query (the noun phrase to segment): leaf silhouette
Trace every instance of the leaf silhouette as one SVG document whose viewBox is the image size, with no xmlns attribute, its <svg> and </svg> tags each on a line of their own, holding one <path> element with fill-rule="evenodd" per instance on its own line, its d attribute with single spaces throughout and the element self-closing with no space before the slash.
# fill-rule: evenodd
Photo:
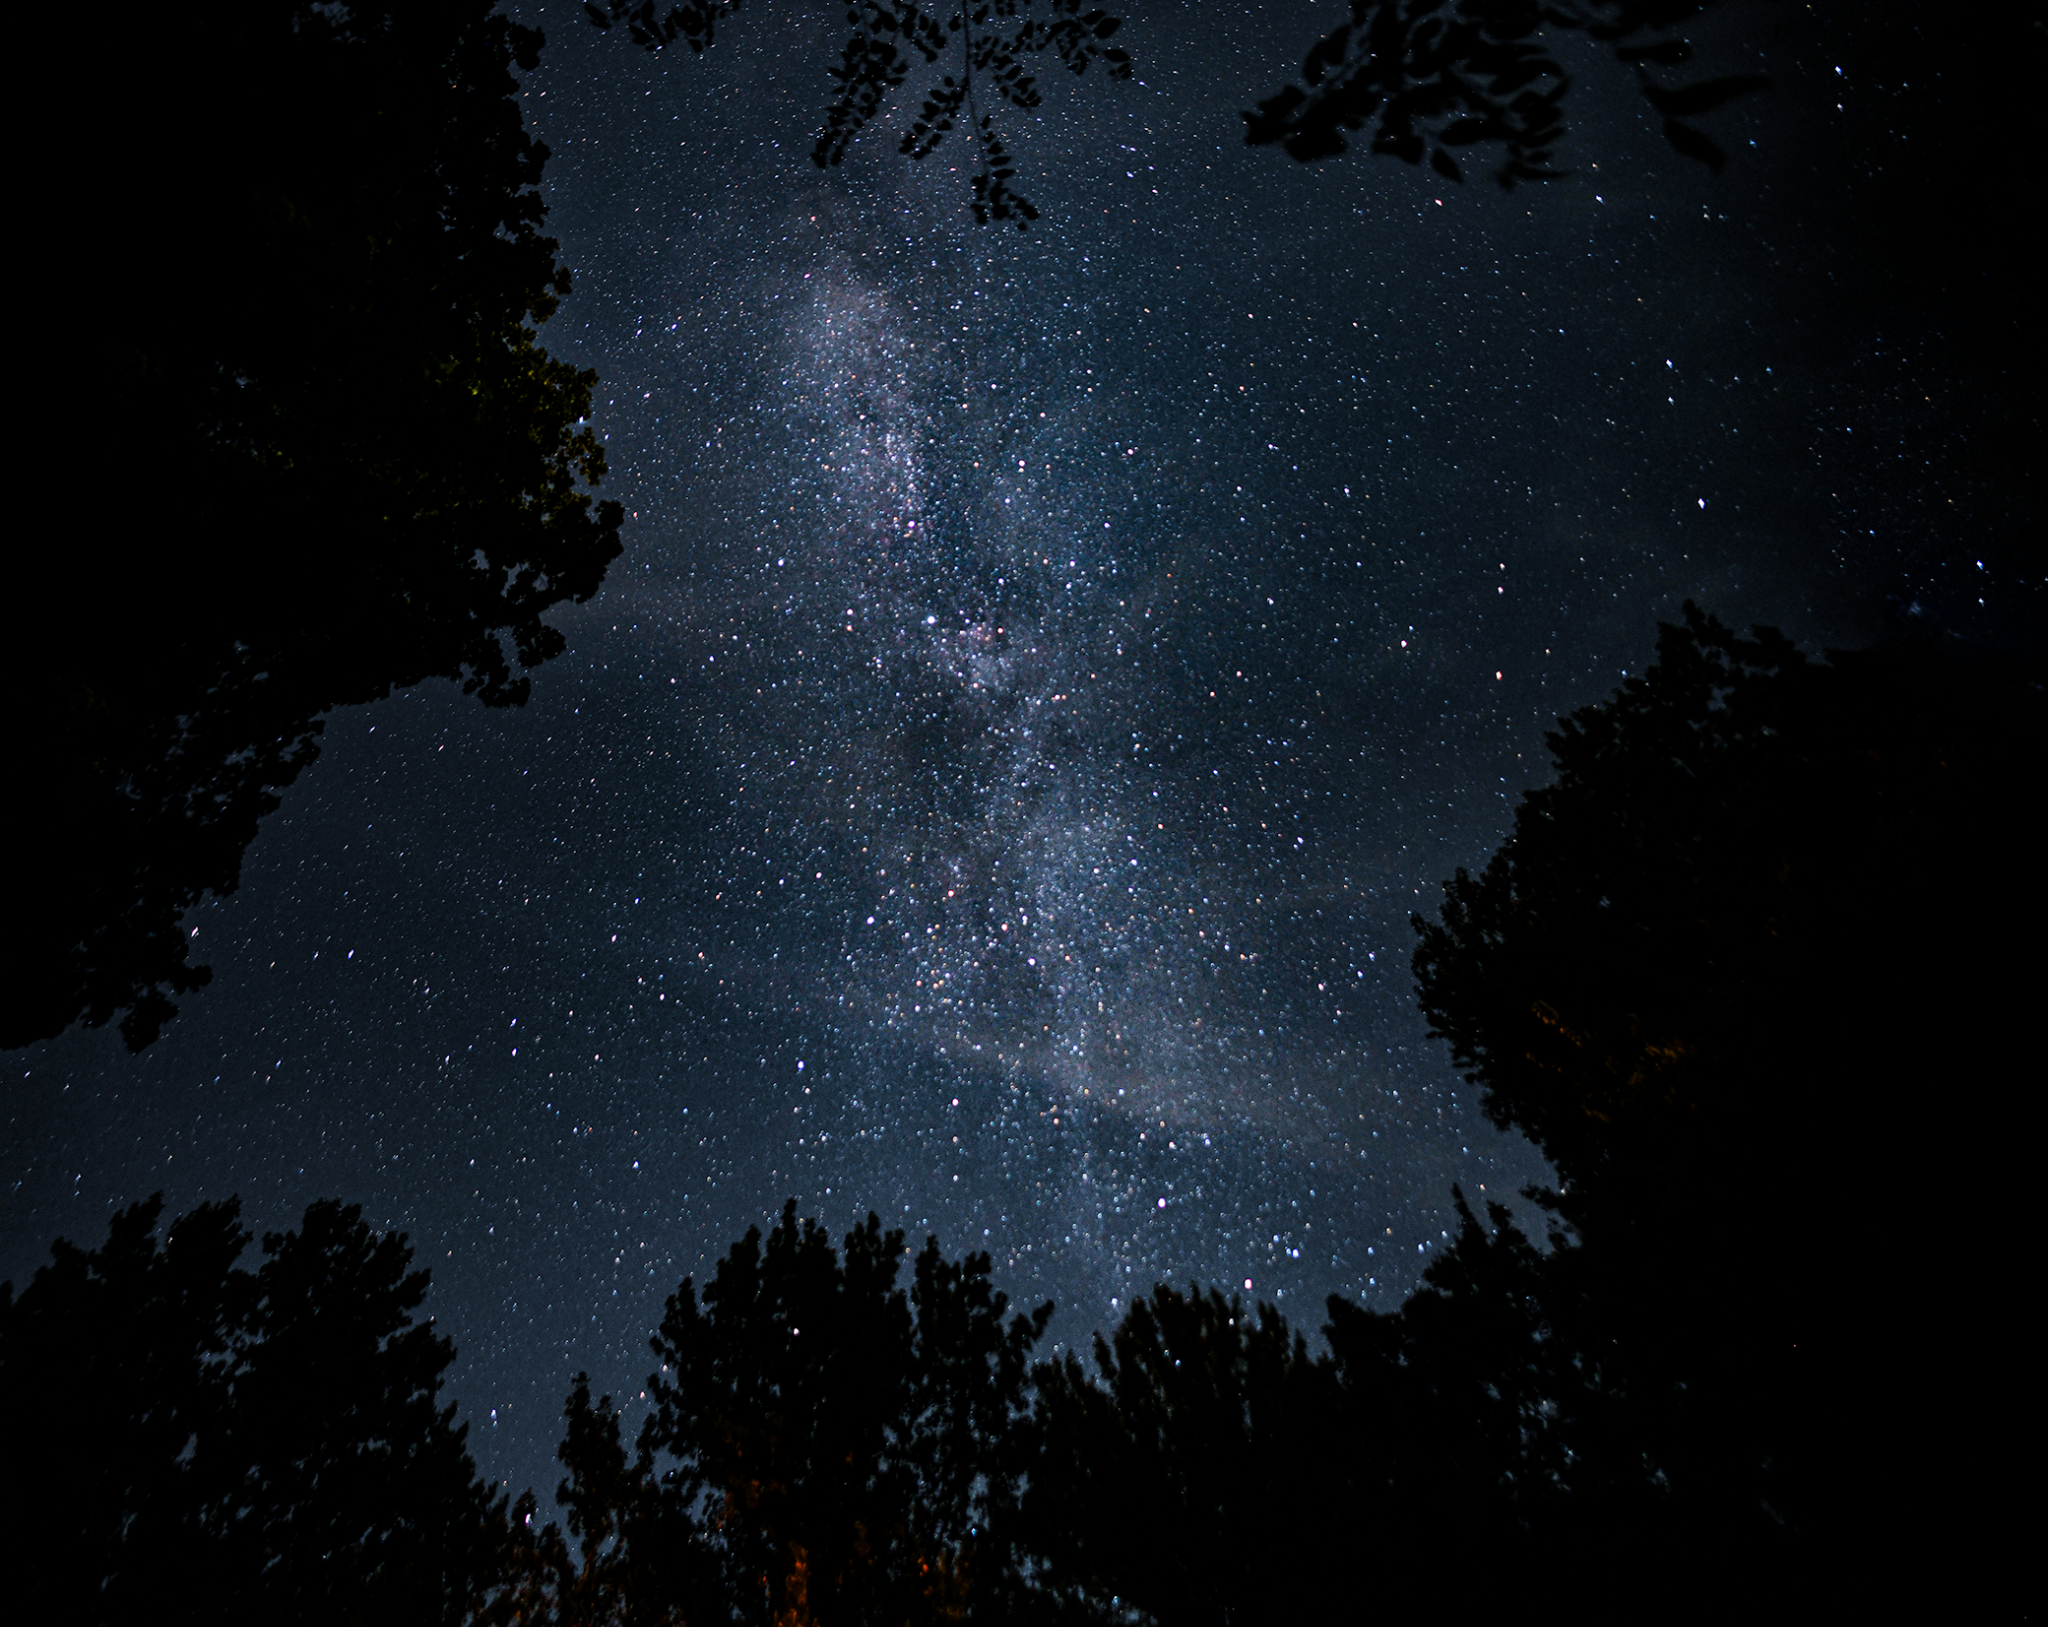
<svg viewBox="0 0 2048 1627">
<path fill-rule="evenodd" d="M 1718 171 L 1725 164 L 1726 154 L 1717 144 L 1697 130 L 1674 119 L 1666 119 L 1664 126 L 1664 133 L 1669 144 L 1682 155 L 1697 160 Z"/>
<path fill-rule="evenodd" d="M 836 87 L 811 151 L 812 162 L 825 169 L 842 163 L 851 144 L 907 77 L 912 51 L 928 65 L 957 54 L 957 67 L 924 95 L 918 115 L 898 142 L 898 151 L 916 161 L 929 156 L 965 120 L 973 129 L 975 171 L 970 206 L 978 222 L 1013 221 L 1021 228 L 1039 216 L 1036 207 L 1009 187 L 1016 167 L 977 101 L 977 88 L 1019 109 L 1038 109 L 1043 100 L 1028 60 L 1050 51 L 1067 71 L 1080 75 L 1098 60 L 1111 80 L 1129 80 L 1133 71 L 1128 52 L 1106 43 L 1121 30 L 1122 18 L 1098 8 L 1082 11 L 1082 0 L 994 0 L 942 17 L 903 0 L 852 0 L 844 12 L 851 31 L 828 75 Z M 658 18 L 654 0 L 585 0 L 585 15 L 601 30 L 623 21 L 635 44 L 654 52 L 682 39 L 696 51 L 712 44 L 715 22 L 737 10 L 740 0 L 686 0 Z"/>
<path fill-rule="evenodd" d="M 1316 41 L 1304 59 L 1300 78 L 1243 115 L 1249 145 L 1279 144 L 1299 162 L 1339 156 L 1361 137 L 1372 151 L 1416 163 L 1436 144 L 1498 143 L 1504 156 L 1494 173 L 1501 185 L 1556 177 L 1551 152 L 1567 133 L 1561 109 L 1570 81 L 1549 40 L 1557 34 L 1576 31 L 1609 48 L 1623 63 L 1673 65 L 1692 59 L 1692 46 L 1668 33 L 1712 0 L 1557 0 L 1541 5 L 1524 0 L 1351 0 L 1349 18 Z M 1667 91 L 1642 81 L 1654 107 L 1668 118 L 1692 117 L 1764 86 L 1761 78 L 1746 74 Z M 1694 129 L 1668 124 L 1667 137 L 1687 157 L 1720 150 Z"/>
</svg>

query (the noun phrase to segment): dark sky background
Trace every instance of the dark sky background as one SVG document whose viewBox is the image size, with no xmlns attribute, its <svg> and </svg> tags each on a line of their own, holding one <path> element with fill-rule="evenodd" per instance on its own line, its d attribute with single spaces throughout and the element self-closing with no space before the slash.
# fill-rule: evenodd
<svg viewBox="0 0 2048 1627">
<path fill-rule="evenodd" d="M 1689 595 L 1734 624 L 1776 622 L 1806 647 L 1865 643 L 1905 617 L 1970 624 L 1987 589 L 1942 476 L 1954 405 L 1923 377 L 1930 328 L 1899 336 L 1844 308 L 1819 210 L 1837 103 L 1858 93 L 1812 39 L 1773 40 L 1740 5 L 1703 36 L 1701 71 L 1771 70 L 1778 90 L 1708 122 L 1734 159 L 1719 177 L 1671 153 L 1622 72 L 1584 56 L 1565 182 L 1507 193 L 1356 155 L 1309 169 L 1242 143 L 1239 110 L 1284 82 L 1335 6 L 1143 6 L 1126 31 L 1139 83 L 1052 82 L 1040 117 L 1001 116 L 1042 221 L 1028 233 L 972 226 L 956 149 L 913 168 L 893 150 L 909 97 L 828 176 L 807 162 L 835 39 L 757 4 L 705 56 L 641 54 L 561 3 L 513 8 L 550 35 L 525 101 L 553 153 L 546 190 L 577 290 L 544 334 L 553 351 L 594 369 L 628 548 L 521 710 L 489 712 L 440 683 L 332 719 L 324 751 L 250 849 L 240 892 L 191 918 L 215 982 L 138 1058 L 109 1029 L 17 1052 L 6 1094 L 4 1275 L 22 1282 L 57 1234 L 97 1243 L 111 1209 L 162 1188 L 172 1211 L 237 1192 L 258 1231 L 330 1193 L 411 1234 L 460 1357 L 453 1383 L 486 1473 L 550 1490 L 560 1401 L 573 1371 L 637 1394 L 663 1296 L 791 1198 L 840 1230 L 863 1214 L 991 1253 L 1015 1300 L 1058 1300 L 1057 1337 L 1082 1340 L 1160 1278 L 1248 1289 L 1312 1328 L 1333 1290 L 1391 1309 L 1450 1225 L 1450 1185 L 1500 1197 L 1543 1173 L 1529 1145 L 1491 1130 L 1412 1008 L 1409 914 L 1500 842 L 1557 714 L 1610 693 Z"/>
</svg>

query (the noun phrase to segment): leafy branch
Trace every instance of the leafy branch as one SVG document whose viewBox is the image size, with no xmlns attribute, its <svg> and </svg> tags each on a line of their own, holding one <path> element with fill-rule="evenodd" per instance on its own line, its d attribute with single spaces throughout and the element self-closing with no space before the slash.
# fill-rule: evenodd
<svg viewBox="0 0 2048 1627">
<path fill-rule="evenodd" d="M 1451 148 L 1498 142 L 1506 155 L 1494 174 L 1501 184 L 1557 178 L 1566 172 L 1552 168 L 1553 149 L 1566 133 L 1560 106 L 1571 81 L 1543 37 L 1546 30 L 1582 32 L 1635 70 L 1645 99 L 1664 119 L 1664 135 L 1677 152 L 1718 169 L 1727 156 L 1709 137 L 1685 121 L 1767 85 L 1760 76 L 1739 75 L 1677 87 L 1659 86 L 1648 67 L 1674 67 L 1691 59 L 1691 46 L 1671 32 L 1706 9 L 1714 0 L 1351 0 L 1351 19 L 1317 41 L 1305 60 L 1300 80 L 1244 115 L 1251 145 L 1279 144 L 1297 160 L 1309 161 L 1345 152 L 1351 135 L 1370 129 L 1369 150 L 1417 163 L 1427 154 L 1433 169 L 1454 182 L 1464 178 Z"/>
<path fill-rule="evenodd" d="M 1043 102 L 1030 60 L 1050 52 L 1061 67 L 1078 76 L 1098 60 L 1113 81 L 1132 77 L 1129 55 L 1111 42 L 1122 19 L 1078 0 L 984 0 L 943 17 L 906 0 L 852 0 L 844 12 L 851 31 L 830 74 L 836 88 L 810 156 L 821 169 L 838 165 L 861 130 L 879 114 L 886 96 L 904 83 L 916 57 L 930 67 L 959 47 L 960 72 L 944 75 L 925 97 L 918 118 L 899 141 L 899 151 L 914 160 L 926 159 L 965 119 L 976 151 L 972 206 L 978 222 L 1014 221 L 1020 229 L 1039 216 L 1035 205 L 1010 187 L 1016 166 L 989 113 L 981 113 L 974 98 L 977 78 L 1003 101 L 1028 111 Z M 680 40 L 696 51 L 711 46 L 717 24 L 739 8 L 740 0 L 685 0 L 660 15 L 655 0 L 585 0 L 585 13 L 600 30 L 622 25 L 634 43 L 655 52 Z"/>
</svg>

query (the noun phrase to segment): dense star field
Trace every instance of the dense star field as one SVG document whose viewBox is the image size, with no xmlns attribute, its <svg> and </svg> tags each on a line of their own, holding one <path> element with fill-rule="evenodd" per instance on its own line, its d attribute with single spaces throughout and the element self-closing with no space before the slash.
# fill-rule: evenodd
<svg viewBox="0 0 2048 1627">
<path fill-rule="evenodd" d="M 1532 1148 L 1491 1128 L 1412 1008 L 1410 915 L 1498 844 L 1558 714 L 1611 692 L 1689 596 L 1734 626 L 1774 622 L 1805 647 L 1866 642 L 1901 615 L 1975 625 L 1987 573 L 1918 516 L 1957 419 L 1913 381 L 1917 343 L 1830 314 L 1827 256 L 1803 227 L 1805 164 L 1830 109 L 1790 90 L 1715 116 L 1731 164 L 1717 175 L 1672 153 L 1624 78 L 1586 73 L 1563 181 L 1509 192 L 1358 154 L 1313 167 L 1243 144 L 1239 112 L 1288 78 L 1331 8 L 1293 3 L 1244 10 L 1162 5 L 1130 20 L 1135 82 L 1050 82 L 1040 116 L 1001 115 L 1040 220 L 1028 233 L 972 225 L 957 147 L 913 167 L 893 147 L 910 95 L 830 173 L 807 162 L 834 29 L 744 12 L 705 55 L 640 53 L 562 4 L 512 7 L 549 37 L 524 101 L 552 154 L 544 190 L 576 289 L 543 335 L 552 352 L 600 373 L 596 418 L 629 519 L 625 552 L 522 708 L 488 712 L 441 683 L 342 714 L 249 853 L 240 890 L 188 919 L 214 980 L 140 1056 L 103 1029 L 12 1053 L 3 1274 L 24 1281 L 57 1234 L 96 1243 L 112 1209 L 162 1188 L 172 1211 L 239 1192 L 259 1233 L 332 1193 L 412 1236 L 460 1358 L 452 1385 L 485 1473 L 549 1491 L 561 1398 L 574 1371 L 634 1394 L 663 1297 L 790 1198 L 840 1228 L 862 1216 L 991 1253 L 1014 1300 L 1058 1300 L 1054 1337 L 1082 1341 L 1160 1278 L 1247 1290 L 1312 1330 L 1328 1293 L 1395 1306 L 1449 1226 L 1451 1184 L 1501 1197 L 1542 1174 Z M 1739 6 L 1702 39 L 1707 68 L 1757 68 Z M 1808 88 L 1825 69 L 1794 39 L 1762 67 Z"/>
</svg>

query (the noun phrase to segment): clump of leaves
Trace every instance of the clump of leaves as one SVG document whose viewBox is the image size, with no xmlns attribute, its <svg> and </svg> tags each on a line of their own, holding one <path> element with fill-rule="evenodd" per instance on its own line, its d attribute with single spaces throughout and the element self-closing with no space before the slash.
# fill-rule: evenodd
<svg viewBox="0 0 2048 1627">
<path fill-rule="evenodd" d="M 1505 151 L 1494 177 L 1504 186 L 1566 174 L 1552 166 L 1554 150 L 1566 132 L 1561 106 L 1571 83 L 1545 36 L 1550 31 L 1582 32 L 1635 70 L 1644 97 L 1664 121 L 1665 137 L 1679 153 L 1719 169 L 1727 156 L 1710 138 L 1686 121 L 1767 84 L 1761 76 L 1739 75 L 1674 87 L 1658 85 L 1648 70 L 1689 62 L 1692 46 L 1673 32 L 1714 0 L 1352 0 L 1350 19 L 1317 41 L 1304 62 L 1301 78 L 1244 115 L 1251 145 L 1280 144 L 1295 159 L 1310 161 L 1348 151 L 1352 136 L 1369 130 L 1368 149 L 1418 164 L 1427 154 L 1432 168 L 1452 182 L 1464 177 L 1451 149 L 1494 141 Z"/>
<path fill-rule="evenodd" d="M 823 169 L 840 164 L 855 136 L 880 113 L 884 98 L 907 79 L 915 57 L 930 67 L 958 59 L 958 73 L 944 73 L 926 95 L 916 121 L 899 141 L 899 152 L 917 161 L 927 157 L 963 123 L 975 148 L 972 206 L 977 222 L 1009 221 L 1024 229 L 1040 211 L 1011 185 L 1017 168 L 981 99 L 991 96 L 1023 110 L 1036 109 L 1043 102 L 1031 61 L 1050 51 L 1064 69 L 1079 75 L 1098 59 L 1112 80 L 1127 80 L 1133 71 L 1128 53 L 1111 42 L 1122 20 L 1081 0 L 986 0 L 944 16 L 898 0 L 857 0 L 845 10 L 849 33 L 838 64 L 829 70 L 837 88 L 812 149 L 812 161 Z M 659 16 L 657 0 L 585 0 L 585 14 L 601 30 L 621 24 L 634 43 L 654 52 L 681 40 L 696 52 L 712 45 L 718 23 L 736 11 L 741 0 L 685 0 Z"/>
</svg>

